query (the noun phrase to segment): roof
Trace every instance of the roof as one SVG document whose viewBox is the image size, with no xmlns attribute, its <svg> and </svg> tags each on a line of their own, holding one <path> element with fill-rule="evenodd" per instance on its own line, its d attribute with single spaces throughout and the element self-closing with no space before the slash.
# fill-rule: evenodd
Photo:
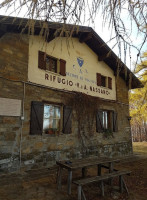
<svg viewBox="0 0 147 200">
<path fill-rule="evenodd" d="M 68 30 L 72 33 L 72 37 L 77 37 L 81 43 L 84 42 L 98 55 L 98 59 L 99 61 L 103 61 L 113 70 L 115 75 L 117 74 L 117 70 L 119 66 L 119 75 L 125 80 L 127 85 L 129 84 L 129 78 L 131 73 L 132 80 L 131 85 L 131 89 L 144 87 L 143 86 L 143 85 L 140 81 L 130 70 L 117 56 L 108 46 L 100 37 L 91 27 L 81 26 L 72 25 L 68 24 L 64 25 L 65 24 L 50 22 L 46 22 L 47 26 L 48 26 L 49 34 L 47 38 L 46 38 L 49 43 L 52 40 L 57 36 L 59 36 L 59 32 L 56 31 L 60 29 L 64 26 L 66 26 L 66 30 Z M 23 31 L 24 34 L 28 34 L 28 24 L 30 20 L 30 19 L 14 17 L 4 16 L 0 15 L 0 37 L 7 32 L 20 33 Z M 34 20 L 34 35 L 39 35 L 42 29 L 43 31 L 42 26 L 44 22 L 39 20 Z"/>
</svg>

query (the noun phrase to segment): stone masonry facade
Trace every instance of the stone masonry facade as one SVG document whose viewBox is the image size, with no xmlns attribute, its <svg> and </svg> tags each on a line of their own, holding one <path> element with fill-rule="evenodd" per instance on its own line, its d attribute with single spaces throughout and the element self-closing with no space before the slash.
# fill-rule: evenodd
<svg viewBox="0 0 147 200">
<path fill-rule="evenodd" d="M 113 133 L 113 137 L 104 137 L 103 133 L 97 133 L 95 127 L 96 121 L 93 117 L 93 125 L 89 131 L 87 121 L 85 121 L 84 133 L 81 138 L 78 133 L 78 123 L 75 114 L 72 120 L 72 134 L 66 134 L 60 133 L 57 135 L 48 135 L 44 134 L 40 135 L 30 135 L 30 123 L 31 101 L 53 101 L 59 103 L 66 104 L 68 100 L 73 98 L 73 94 L 44 87 L 39 85 L 35 85 L 28 82 L 28 59 L 29 47 L 28 36 L 15 34 L 5 34 L 0 40 L 1 53 L 0 54 L 0 97 L 3 98 L 18 99 L 24 101 L 24 121 L 19 117 L 14 117 L 0 116 L 0 172 L 15 171 L 21 168 L 22 170 L 52 166 L 55 164 L 55 160 L 63 159 L 80 158 L 95 155 L 101 156 L 106 155 L 111 157 L 128 155 L 132 153 L 132 146 L 130 128 L 130 124 L 127 118 L 129 116 L 128 95 L 128 88 L 124 80 L 120 78 L 117 78 L 117 83 L 116 87 L 117 95 L 117 101 L 104 101 L 100 100 L 98 108 L 114 110 L 118 113 L 118 132 Z M 91 111 L 87 108 L 87 114 Z M 73 110 L 73 114 L 77 111 Z"/>
</svg>

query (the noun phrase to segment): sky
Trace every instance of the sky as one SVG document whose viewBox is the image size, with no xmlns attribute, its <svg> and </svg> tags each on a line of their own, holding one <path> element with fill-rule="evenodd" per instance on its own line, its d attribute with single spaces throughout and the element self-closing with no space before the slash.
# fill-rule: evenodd
<svg viewBox="0 0 147 200">
<path fill-rule="evenodd" d="M 88 24 L 90 23 L 86 21 L 81 25 L 91 26 L 104 41 L 114 52 L 115 54 L 119 56 L 118 44 L 114 47 L 116 41 L 115 39 L 110 42 L 107 41 L 110 41 L 110 34 L 113 39 L 114 34 L 114 30 L 113 32 L 109 27 L 107 22 L 106 22 L 104 27 L 102 21 L 102 16 L 103 15 L 99 14 L 95 17 L 94 23 Z M 127 66 L 127 67 L 133 71 L 137 58 L 137 54 L 138 52 L 133 48 L 127 49 L 126 59 L 125 60 L 123 45 L 122 46 L 121 55 L 121 59 Z M 133 44 L 138 46 L 140 45 L 143 38 L 141 35 L 137 36 L 137 29 L 133 23 L 133 27 L 131 37 Z M 130 22 L 128 18 L 126 13 L 124 12 L 121 16 L 125 24 L 128 28 L 128 31 L 130 28 Z M 0 15 L 9 15 L 12 11 L 9 9 L 7 13 L 5 9 L 0 9 Z M 27 8 L 23 8 L 25 9 L 22 9 L 18 16 L 21 17 L 23 17 L 26 12 Z M 146 43 L 143 47 L 142 52 L 147 50 L 147 45 Z M 14 14 L 10 14 L 10 16 L 16 16 L 16 13 L 12 13 Z M 0 3 L 4 1 L 2 0 L 0 0 Z M 130 58 L 131 56 L 131 60 Z"/>
</svg>

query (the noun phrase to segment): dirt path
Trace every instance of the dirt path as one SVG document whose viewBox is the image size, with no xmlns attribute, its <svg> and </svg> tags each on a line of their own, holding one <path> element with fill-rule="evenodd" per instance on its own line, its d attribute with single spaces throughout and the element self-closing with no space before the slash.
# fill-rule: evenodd
<svg viewBox="0 0 147 200">
<path fill-rule="evenodd" d="M 66 178 L 63 179 L 63 186 L 61 191 L 56 190 L 56 170 L 40 169 L 42 170 L 36 170 L 20 173 L 16 173 L 4 175 L 0 175 L 0 200 L 77 200 L 77 190 L 76 186 L 72 185 L 72 195 L 70 196 L 67 195 Z M 105 197 L 102 198 L 100 194 L 100 190 L 97 184 L 89 185 L 84 187 L 84 189 L 87 200 L 110 200 L 114 199 L 125 200 L 147 200 L 147 155 L 138 155 L 131 158 L 133 159 L 126 160 L 121 163 L 114 166 L 119 169 L 126 169 L 132 171 L 131 176 L 126 176 L 125 178 L 129 191 L 129 197 L 124 193 L 120 195 L 120 193 L 113 189 L 113 190 L 107 186 L 105 186 Z M 88 171 L 88 175 L 96 175 L 96 168 L 89 168 Z M 74 179 L 80 175 L 80 171 L 73 174 Z M 115 189 L 118 184 L 117 180 L 114 180 Z M 62 176 L 67 177 L 66 171 Z"/>
</svg>

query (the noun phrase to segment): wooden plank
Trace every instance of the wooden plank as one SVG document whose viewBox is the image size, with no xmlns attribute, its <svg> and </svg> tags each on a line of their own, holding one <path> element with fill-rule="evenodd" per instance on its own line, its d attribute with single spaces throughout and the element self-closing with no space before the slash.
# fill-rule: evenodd
<svg viewBox="0 0 147 200">
<path fill-rule="evenodd" d="M 78 185 L 83 185 L 91 183 L 96 182 L 103 180 L 105 180 L 116 177 L 122 175 L 130 174 L 132 172 L 130 171 L 116 171 L 118 172 L 114 172 L 107 174 L 105 174 L 101 176 L 91 177 L 90 178 L 82 179 L 74 181 L 72 182 Z"/>
<path fill-rule="evenodd" d="M 64 168 L 66 168 L 71 170 L 78 169 L 86 167 L 94 166 L 95 165 L 108 163 L 115 162 L 119 162 L 120 160 L 120 158 L 115 158 L 117 159 L 112 158 L 108 158 L 104 157 L 105 158 L 99 158 L 87 159 L 75 160 L 71 160 L 69 164 L 67 164 L 67 161 L 56 161 L 56 164 L 63 167 Z"/>
</svg>

